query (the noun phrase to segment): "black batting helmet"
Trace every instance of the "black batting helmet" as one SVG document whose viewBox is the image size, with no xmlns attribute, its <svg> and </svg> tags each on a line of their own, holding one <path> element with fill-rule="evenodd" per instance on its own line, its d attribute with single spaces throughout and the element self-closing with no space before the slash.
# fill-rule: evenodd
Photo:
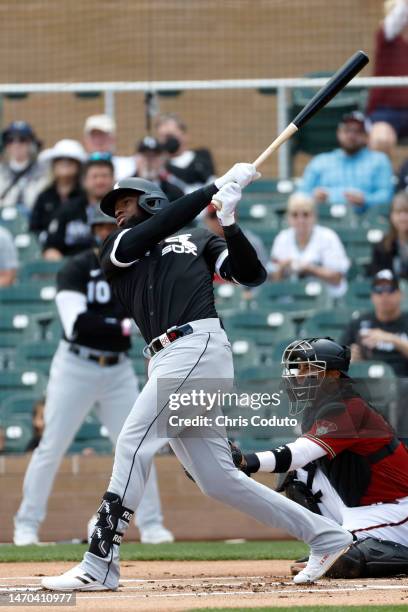
<svg viewBox="0 0 408 612">
<path fill-rule="evenodd" d="M 285 382 L 286 390 L 290 400 L 290 414 L 298 414 L 303 411 L 307 404 L 316 399 L 317 393 L 324 380 L 327 371 L 336 370 L 345 375 L 349 369 L 350 359 L 350 351 L 349 347 L 342 345 L 327 337 L 328 338 L 311 338 L 294 341 L 285 348 L 282 358 L 283 371 L 282 376 Z M 299 377 L 299 367 L 307 364 L 307 370 L 303 369 L 304 374 Z"/>
<path fill-rule="evenodd" d="M 138 194 L 139 198 L 138 205 L 144 210 L 152 216 L 162 210 L 170 204 L 169 200 L 160 187 L 151 181 L 136 177 L 124 179 L 116 183 L 111 191 L 106 194 L 102 199 L 100 204 L 100 208 L 102 212 L 111 217 L 115 217 L 115 204 L 117 200 L 125 195 L 129 192 L 133 192 L 133 195 Z"/>
</svg>

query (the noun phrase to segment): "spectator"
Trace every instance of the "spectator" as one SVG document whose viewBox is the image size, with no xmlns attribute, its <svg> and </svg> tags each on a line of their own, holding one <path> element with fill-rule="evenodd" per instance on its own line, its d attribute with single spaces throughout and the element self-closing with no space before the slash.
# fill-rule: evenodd
<svg viewBox="0 0 408 612">
<path fill-rule="evenodd" d="M 351 346 L 351 361 L 372 360 L 382 361 L 390 365 L 399 379 L 398 435 L 407 436 L 408 432 L 408 412 L 406 408 L 406 398 L 408 391 L 408 314 L 402 312 L 402 294 L 400 290 L 398 277 L 390 270 L 385 269 L 380 271 L 373 277 L 371 299 L 375 311 L 368 312 L 351 321 L 341 337 L 340 343 Z"/>
<path fill-rule="evenodd" d="M 22 205 L 26 210 L 31 210 L 38 195 L 46 186 L 49 180 L 46 166 L 38 161 L 37 157 L 41 144 L 30 125 L 23 121 L 14 121 L 2 133 L 2 142 L 4 161 L 0 165 L 0 207 Z"/>
<path fill-rule="evenodd" d="M 370 267 L 370 274 L 373 275 L 384 269 L 390 269 L 395 274 L 401 278 L 408 279 L 408 192 L 400 192 L 395 195 L 392 204 L 390 214 L 390 229 L 381 242 L 376 244 L 373 249 Z"/>
<path fill-rule="evenodd" d="M 94 241 L 89 224 L 97 213 L 99 214 L 99 203 L 101 199 L 112 187 L 114 180 L 114 167 L 109 153 L 97 153 L 90 156 L 84 167 L 84 179 L 83 184 L 85 191 L 85 195 L 64 204 L 49 225 L 45 242 L 43 255 L 46 260 L 57 260 L 67 255 L 73 255 L 91 247 Z"/>
<path fill-rule="evenodd" d="M 30 219 L 30 231 L 36 232 L 43 240 L 45 235 L 41 236 L 41 232 L 45 232 L 52 219 L 61 206 L 70 200 L 83 196 L 84 194 L 81 184 L 81 173 L 82 165 L 86 159 L 86 154 L 81 144 L 75 140 L 65 139 L 57 142 L 53 148 L 48 151 L 47 159 L 51 164 L 53 179 L 52 184 L 39 195 L 32 211 Z"/>
<path fill-rule="evenodd" d="M 352 204 L 356 212 L 362 212 L 374 205 L 390 202 L 393 192 L 392 167 L 390 161 L 385 154 L 377 151 L 372 151 L 367 148 L 367 130 L 365 116 L 358 112 L 354 112 L 344 116 L 337 130 L 337 136 L 340 148 L 328 153 L 319 154 L 308 164 L 305 170 L 300 190 L 313 197 L 316 203 Z"/>
<path fill-rule="evenodd" d="M 146 136 L 137 146 L 137 172 L 133 175 L 156 183 L 168 197 L 169 201 L 173 201 L 185 195 L 182 190 L 168 180 L 169 174 L 165 166 L 168 155 L 161 144 L 154 138 L 150 136 Z"/>
<path fill-rule="evenodd" d="M 18 265 L 18 259 L 17 250 L 14 244 L 13 238 L 11 234 L 7 229 L 0 226 L 0 288 L 12 285 L 15 282 Z"/>
<path fill-rule="evenodd" d="M 402 165 L 398 175 L 398 182 L 397 189 L 400 191 L 406 191 L 408 194 L 408 158 Z"/>
<path fill-rule="evenodd" d="M 384 4 L 385 17 L 384 21 L 376 34 L 376 42 L 374 66 L 374 76 L 404 76 L 408 74 L 408 0 L 387 0 Z M 367 112 L 375 123 L 371 137 L 376 138 L 377 126 L 376 122 L 385 123 L 390 127 L 389 135 L 392 139 L 396 133 L 399 138 L 408 136 L 408 88 L 383 88 L 379 87 L 371 90 L 368 103 Z M 382 129 L 379 123 L 378 128 Z"/>
<path fill-rule="evenodd" d="M 242 231 L 255 250 L 259 260 L 266 269 L 269 269 L 270 264 L 266 249 L 261 238 L 252 231 L 241 226 Z M 208 230 L 224 239 L 224 233 L 223 228 L 218 219 L 215 208 L 210 204 L 205 211 L 203 219 Z M 238 220 L 238 210 L 235 210 L 235 219 Z M 227 282 L 217 276 L 217 281 L 222 282 Z"/>
<path fill-rule="evenodd" d="M 371 298 L 374 308 L 374 312 L 365 313 L 352 321 L 342 335 L 341 343 L 351 346 L 352 361 L 369 360 L 378 360 L 388 363 L 393 369 L 397 376 L 408 377 L 408 314 L 401 312 L 402 294 L 399 287 L 399 278 L 390 270 L 385 269 L 380 271 L 373 277 Z"/>
<path fill-rule="evenodd" d="M 176 114 L 168 113 L 159 116 L 156 122 L 156 134 L 159 141 L 170 155 L 166 167 L 173 177 L 172 181 L 180 187 L 184 193 L 189 193 L 211 182 L 214 177 L 215 172 L 214 165 L 211 153 L 206 149 L 188 150 L 187 126 Z"/>
<path fill-rule="evenodd" d="M 135 160 L 134 156 L 119 156 L 115 154 L 116 142 L 116 125 L 114 120 L 106 114 L 88 116 L 84 126 L 84 139 L 83 137 L 84 146 L 88 154 L 103 152 L 111 154 L 114 167 L 115 177 L 116 181 L 129 177 L 135 172 Z"/>
<path fill-rule="evenodd" d="M 28 444 L 26 448 L 26 452 L 30 452 L 37 448 L 43 434 L 45 427 L 44 411 L 45 409 L 45 398 L 42 398 L 34 403 L 32 411 L 32 437 Z"/>
<path fill-rule="evenodd" d="M 342 243 L 336 233 L 331 229 L 316 224 L 315 204 L 310 197 L 300 193 L 295 193 L 290 196 L 287 207 L 289 228 L 282 230 L 276 237 L 272 246 L 271 254 L 272 262 L 272 280 L 279 280 L 286 278 L 301 278 L 312 277 L 322 280 L 327 286 L 329 294 L 335 298 L 343 296 L 347 289 L 347 285 L 345 277 L 350 265 Z"/>
</svg>

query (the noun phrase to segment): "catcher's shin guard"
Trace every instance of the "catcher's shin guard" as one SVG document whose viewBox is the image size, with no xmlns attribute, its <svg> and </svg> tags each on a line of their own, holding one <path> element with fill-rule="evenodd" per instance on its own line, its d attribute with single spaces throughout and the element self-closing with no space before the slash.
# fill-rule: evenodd
<svg viewBox="0 0 408 612">
<path fill-rule="evenodd" d="M 116 494 L 107 492 L 103 496 L 101 505 L 98 510 L 97 515 L 98 519 L 91 537 L 89 552 L 95 555 L 103 558 L 107 557 L 113 545 L 120 545 L 121 543 L 124 531 L 127 527 L 133 515 L 134 512 L 122 506 L 120 497 Z"/>
<path fill-rule="evenodd" d="M 395 576 L 401 574 L 408 575 L 408 547 L 388 540 L 382 540 L 370 537 L 353 543 L 349 550 L 338 559 L 329 570 L 326 575 L 332 578 L 375 578 Z"/>
</svg>

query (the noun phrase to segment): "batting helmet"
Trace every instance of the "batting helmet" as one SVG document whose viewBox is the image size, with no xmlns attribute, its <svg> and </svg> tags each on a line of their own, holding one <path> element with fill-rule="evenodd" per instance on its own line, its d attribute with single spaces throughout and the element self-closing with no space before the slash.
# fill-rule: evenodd
<svg viewBox="0 0 408 612">
<path fill-rule="evenodd" d="M 154 215 L 162 210 L 170 204 L 169 200 L 162 190 L 153 182 L 140 178 L 128 178 L 120 181 L 115 184 L 113 189 L 104 196 L 101 201 L 100 206 L 101 211 L 107 215 L 115 218 L 115 205 L 117 200 L 125 195 L 129 192 L 139 195 L 138 205 L 150 215 Z"/>
<path fill-rule="evenodd" d="M 341 345 L 330 338 L 311 338 L 307 339 L 294 341 L 285 348 L 282 358 L 283 372 L 282 376 L 285 382 L 286 389 L 290 402 L 290 413 L 294 415 L 303 411 L 307 404 L 316 399 L 317 393 L 324 380 L 326 372 L 332 370 L 337 370 L 344 374 L 348 371 L 350 362 L 350 351 L 349 347 Z M 298 370 L 305 365 L 301 370 L 302 374 Z"/>
</svg>

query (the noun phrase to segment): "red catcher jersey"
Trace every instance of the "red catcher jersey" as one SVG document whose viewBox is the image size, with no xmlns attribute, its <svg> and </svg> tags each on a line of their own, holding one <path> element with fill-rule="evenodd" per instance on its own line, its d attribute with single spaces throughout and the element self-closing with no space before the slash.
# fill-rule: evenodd
<svg viewBox="0 0 408 612">
<path fill-rule="evenodd" d="M 390 426 L 381 415 L 370 408 L 361 398 L 356 397 L 344 401 L 346 408 L 342 413 L 328 414 L 323 418 L 315 421 L 310 429 L 304 436 L 317 444 L 324 449 L 330 460 L 346 449 L 362 456 L 369 456 L 390 442 L 394 435 Z M 405 446 L 401 443 L 393 453 L 378 462 L 371 465 L 371 480 L 365 495 L 361 499 L 361 505 L 366 505 L 382 502 L 388 502 L 408 496 L 408 452 Z"/>
</svg>

